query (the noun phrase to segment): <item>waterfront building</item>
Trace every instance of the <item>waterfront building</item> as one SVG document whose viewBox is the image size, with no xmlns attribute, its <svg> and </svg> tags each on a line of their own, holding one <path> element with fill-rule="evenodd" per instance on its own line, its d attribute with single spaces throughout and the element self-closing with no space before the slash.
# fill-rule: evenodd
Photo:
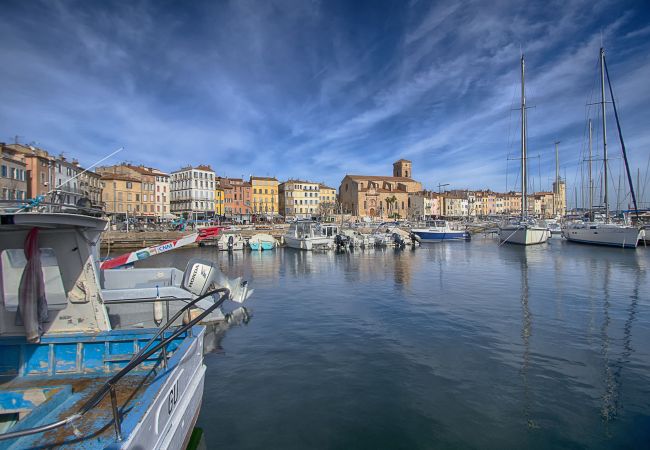
<svg viewBox="0 0 650 450">
<path fill-rule="evenodd" d="M 225 189 L 221 186 L 221 182 L 218 177 L 215 181 L 215 214 L 219 216 L 225 216 Z"/>
<path fill-rule="evenodd" d="M 190 166 L 184 167 L 171 173 L 170 180 L 170 207 L 172 214 L 190 219 L 208 219 L 214 217 L 215 211 L 214 203 L 215 173 L 209 165 L 200 165 L 196 167 Z"/>
<path fill-rule="evenodd" d="M 217 177 L 217 186 L 220 186 L 224 191 L 224 215 L 227 217 L 239 222 L 249 222 L 251 218 L 252 207 L 251 202 L 251 183 L 245 181 L 241 178 Z"/>
<path fill-rule="evenodd" d="M 250 180 L 252 199 L 252 207 L 251 209 L 253 214 L 272 217 L 279 214 L 279 193 L 278 189 L 279 181 L 274 177 L 263 177 L 251 176 Z"/>
<path fill-rule="evenodd" d="M 155 215 L 161 219 L 169 219 L 173 218 L 170 207 L 170 175 L 155 168 L 150 169 L 154 176 L 155 198 Z"/>
<path fill-rule="evenodd" d="M 81 169 L 82 170 L 78 178 L 79 182 L 79 186 L 82 196 L 90 200 L 91 204 L 95 207 L 103 209 L 102 200 L 102 188 L 101 175 L 93 171 Z"/>
<path fill-rule="evenodd" d="M 0 185 L 0 199 L 5 200 L 25 200 L 27 196 L 28 185 L 27 180 L 27 165 L 23 154 L 9 147 L 4 144 L 0 144 L 1 162 Z"/>
<path fill-rule="evenodd" d="M 26 184 L 27 182 L 26 194 L 27 198 L 35 198 L 40 195 L 45 196 L 54 186 L 54 158 L 49 155 L 46 151 L 34 146 L 18 144 L 0 144 L 4 151 L 13 151 L 21 155 L 26 165 L 27 176 Z"/>
<path fill-rule="evenodd" d="M 337 196 L 337 192 L 335 188 L 330 187 L 320 182 L 319 187 L 318 197 L 319 203 L 319 215 L 322 217 L 330 217 L 339 212 Z"/>
<path fill-rule="evenodd" d="M 345 175 L 339 187 L 339 198 L 343 211 L 358 217 L 376 217 L 381 218 L 398 217 L 405 218 L 408 214 L 409 193 L 422 191 L 422 184 L 412 179 L 411 161 L 400 159 L 393 164 L 393 176 Z"/>
<path fill-rule="evenodd" d="M 444 216 L 450 218 L 463 218 L 468 216 L 469 209 L 469 205 L 467 196 L 459 193 L 449 192 L 444 193 Z"/>
<path fill-rule="evenodd" d="M 129 217 L 134 217 L 138 215 L 141 206 L 140 195 L 142 188 L 140 180 L 134 177 L 120 173 L 106 172 L 101 175 L 102 191 L 102 200 L 104 204 L 105 211 L 109 214 L 114 215 L 116 219 L 123 220 Z"/>
<path fill-rule="evenodd" d="M 279 189 L 280 196 L 279 200 L 280 208 L 280 214 L 286 218 L 305 219 L 310 219 L 320 214 L 319 199 L 320 183 L 302 180 L 292 179 L 280 184 Z"/>
<path fill-rule="evenodd" d="M 142 218 L 153 218 L 161 216 L 156 212 L 155 189 L 155 184 L 156 174 L 153 169 L 140 165 L 137 166 L 126 163 L 122 163 L 111 166 L 105 166 L 97 167 L 96 171 L 103 176 L 107 174 L 116 174 L 135 179 L 139 181 L 140 192 L 133 192 L 134 197 L 133 200 L 133 215 Z"/>
<path fill-rule="evenodd" d="M 79 165 L 77 159 L 68 160 L 62 153 L 54 160 L 54 188 L 52 201 L 55 203 L 61 203 L 67 205 L 76 205 L 78 200 L 83 196 L 79 183 L 78 176 L 83 170 Z"/>
<path fill-rule="evenodd" d="M 417 221 L 440 217 L 442 213 L 443 196 L 435 192 L 423 190 L 425 191 L 409 193 L 408 214 L 408 219 Z"/>
</svg>

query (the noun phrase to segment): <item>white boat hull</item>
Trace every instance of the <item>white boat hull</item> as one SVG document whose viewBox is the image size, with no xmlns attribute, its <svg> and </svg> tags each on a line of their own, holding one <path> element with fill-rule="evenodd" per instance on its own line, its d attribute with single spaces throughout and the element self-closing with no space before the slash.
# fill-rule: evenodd
<svg viewBox="0 0 650 450">
<path fill-rule="evenodd" d="M 563 230 L 564 237 L 569 241 L 588 244 L 620 247 L 625 248 L 636 248 L 641 237 L 642 233 L 638 228 L 626 226 L 617 226 L 589 225 L 587 224 L 580 227 L 568 227 Z"/>
<path fill-rule="evenodd" d="M 333 246 L 333 239 L 326 237 L 302 238 L 297 238 L 290 236 L 285 236 L 284 238 L 286 246 L 292 248 L 303 250 L 311 250 L 319 248 L 331 249 Z"/>
<path fill-rule="evenodd" d="M 499 238 L 500 242 L 522 245 L 532 245 L 546 243 L 550 236 L 550 232 L 547 228 L 531 226 L 517 225 L 512 226 L 507 226 L 499 229 Z"/>
</svg>

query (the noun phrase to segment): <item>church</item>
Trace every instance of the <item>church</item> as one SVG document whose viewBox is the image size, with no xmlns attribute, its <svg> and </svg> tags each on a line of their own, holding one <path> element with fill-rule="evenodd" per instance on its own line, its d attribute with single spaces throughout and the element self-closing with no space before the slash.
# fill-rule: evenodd
<svg viewBox="0 0 650 450">
<path fill-rule="evenodd" d="M 409 193 L 422 192 L 422 184 L 412 179 L 412 162 L 401 158 L 393 164 L 393 176 L 346 175 L 341 182 L 339 189 L 339 199 L 344 212 L 359 217 L 382 218 L 407 218 L 409 206 Z"/>
</svg>

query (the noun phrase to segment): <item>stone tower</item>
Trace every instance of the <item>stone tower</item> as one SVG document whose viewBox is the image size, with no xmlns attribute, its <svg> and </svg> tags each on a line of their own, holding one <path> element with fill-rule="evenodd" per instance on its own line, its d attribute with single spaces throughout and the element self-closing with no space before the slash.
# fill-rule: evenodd
<svg viewBox="0 0 650 450">
<path fill-rule="evenodd" d="M 411 164 L 412 165 L 411 161 L 405 160 L 406 159 L 401 159 L 393 163 L 393 177 L 399 177 L 412 178 Z"/>
</svg>

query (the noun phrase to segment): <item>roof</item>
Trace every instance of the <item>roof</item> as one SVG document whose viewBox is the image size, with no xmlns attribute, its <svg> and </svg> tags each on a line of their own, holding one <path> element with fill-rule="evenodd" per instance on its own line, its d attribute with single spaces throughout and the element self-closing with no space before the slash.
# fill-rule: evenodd
<svg viewBox="0 0 650 450">
<path fill-rule="evenodd" d="M 345 176 L 355 180 L 363 181 L 361 180 L 378 181 L 382 181 L 403 182 L 418 182 L 411 178 L 405 177 L 381 176 L 354 175 L 345 174 L 347 175 Z"/>
<path fill-rule="evenodd" d="M 403 159 L 399 159 L 399 160 L 394 163 L 394 164 L 402 162 L 413 163 L 409 160 Z"/>
<path fill-rule="evenodd" d="M 319 185 L 321 189 L 328 189 L 337 191 L 335 190 L 337 189 L 328 186 L 324 184 L 320 183 Z"/>
<path fill-rule="evenodd" d="M 259 180 L 276 181 L 276 182 L 278 181 L 277 178 L 273 177 L 265 177 L 251 176 L 250 179 L 253 180 Z"/>
<path fill-rule="evenodd" d="M 107 173 L 105 173 L 101 175 L 101 179 L 104 180 L 116 180 L 127 181 L 136 182 L 140 183 L 141 181 L 136 178 L 121 174 Z"/>
</svg>

